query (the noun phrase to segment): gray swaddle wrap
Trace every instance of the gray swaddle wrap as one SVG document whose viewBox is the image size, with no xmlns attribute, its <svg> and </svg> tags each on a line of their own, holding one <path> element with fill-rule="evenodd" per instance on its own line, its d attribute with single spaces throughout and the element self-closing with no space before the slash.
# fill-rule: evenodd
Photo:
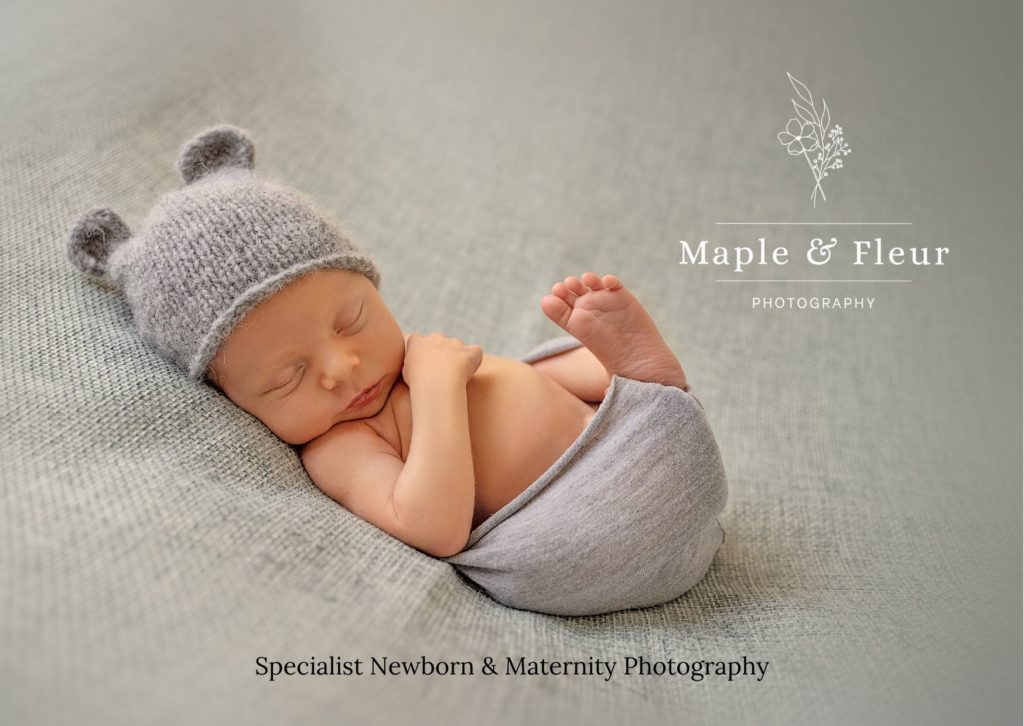
<svg viewBox="0 0 1024 726">
<path fill-rule="evenodd" d="M 513 500 L 475 528 L 462 552 L 443 559 L 500 603 L 516 608 L 561 615 L 588 615 L 664 603 L 683 594 L 703 578 L 726 535 L 716 518 L 726 506 L 727 482 L 718 447 L 698 399 L 678 388 L 614 376 L 605 398 L 584 431 L 551 467 Z M 573 337 L 549 339 L 519 359 L 529 363 L 582 345 Z"/>
</svg>

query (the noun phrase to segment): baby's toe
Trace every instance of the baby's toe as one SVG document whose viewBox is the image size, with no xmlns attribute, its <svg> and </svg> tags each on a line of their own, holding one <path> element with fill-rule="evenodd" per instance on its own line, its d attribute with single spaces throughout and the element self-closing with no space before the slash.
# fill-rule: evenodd
<svg viewBox="0 0 1024 726">
<path fill-rule="evenodd" d="M 617 276 L 610 274 L 606 274 L 602 279 L 604 286 L 611 290 L 617 289 L 623 287 L 622 283 Z"/>
<path fill-rule="evenodd" d="M 551 294 L 568 302 L 571 297 L 570 292 L 563 282 L 556 282 L 551 289 Z"/>
<path fill-rule="evenodd" d="M 564 283 L 567 289 L 576 295 L 584 295 L 588 290 L 578 278 L 574 276 L 565 277 Z"/>
<path fill-rule="evenodd" d="M 543 311 L 548 318 L 564 329 L 572 312 L 572 308 L 563 298 L 553 295 L 547 295 L 542 298 L 540 305 Z"/>
<path fill-rule="evenodd" d="M 600 290 L 604 288 L 601 278 L 592 272 L 587 272 L 582 275 L 582 283 L 593 290 Z"/>
</svg>

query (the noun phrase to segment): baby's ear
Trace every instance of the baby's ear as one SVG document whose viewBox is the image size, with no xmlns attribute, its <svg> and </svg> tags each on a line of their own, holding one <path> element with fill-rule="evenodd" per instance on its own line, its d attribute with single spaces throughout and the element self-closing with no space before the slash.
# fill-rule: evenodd
<svg viewBox="0 0 1024 726">
<path fill-rule="evenodd" d="M 254 166 L 254 145 L 242 129 L 229 125 L 219 125 L 202 132 L 183 145 L 178 157 L 177 168 L 186 183 L 192 183 L 211 173 L 223 168 L 236 168 L 252 170 Z"/>
<path fill-rule="evenodd" d="M 84 213 L 72 226 L 67 242 L 67 248 L 69 259 L 77 269 L 93 277 L 109 280 L 107 264 L 112 251 L 131 237 L 131 231 L 121 218 L 112 210 L 105 208 L 95 208 Z"/>
</svg>

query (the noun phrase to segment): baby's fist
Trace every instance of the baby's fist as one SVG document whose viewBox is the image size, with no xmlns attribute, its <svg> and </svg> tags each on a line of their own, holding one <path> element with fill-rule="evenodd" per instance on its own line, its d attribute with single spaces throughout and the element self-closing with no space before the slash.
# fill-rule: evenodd
<svg viewBox="0 0 1024 726">
<path fill-rule="evenodd" d="M 402 377 L 410 387 L 422 383 L 434 381 L 454 375 L 459 384 L 465 385 L 472 378 L 482 362 L 482 348 L 478 345 L 465 345 L 461 340 L 445 336 L 438 332 L 425 336 L 415 332 L 406 336 L 406 353 Z"/>
</svg>

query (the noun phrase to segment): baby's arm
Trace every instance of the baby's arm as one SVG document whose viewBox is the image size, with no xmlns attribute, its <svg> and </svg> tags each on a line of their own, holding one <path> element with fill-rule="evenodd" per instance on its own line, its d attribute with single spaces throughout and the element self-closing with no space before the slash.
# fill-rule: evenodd
<svg viewBox="0 0 1024 726">
<path fill-rule="evenodd" d="M 362 421 L 344 422 L 304 447 L 301 454 L 303 464 L 316 485 L 351 512 L 413 547 L 433 556 L 444 557 L 461 551 L 469 537 L 475 500 L 475 484 L 469 434 L 466 383 L 453 376 L 440 375 L 428 385 L 410 386 L 413 426 L 408 459 L 404 463 L 395 449 Z"/>
<path fill-rule="evenodd" d="M 467 380 L 439 371 L 435 378 L 425 383 L 409 383 L 413 425 L 408 458 L 395 486 L 394 504 L 400 518 L 414 526 L 425 528 L 436 543 L 431 554 L 441 557 L 453 555 L 462 550 L 470 534 L 475 502 L 475 480 L 469 430 Z"/>
</svg>

